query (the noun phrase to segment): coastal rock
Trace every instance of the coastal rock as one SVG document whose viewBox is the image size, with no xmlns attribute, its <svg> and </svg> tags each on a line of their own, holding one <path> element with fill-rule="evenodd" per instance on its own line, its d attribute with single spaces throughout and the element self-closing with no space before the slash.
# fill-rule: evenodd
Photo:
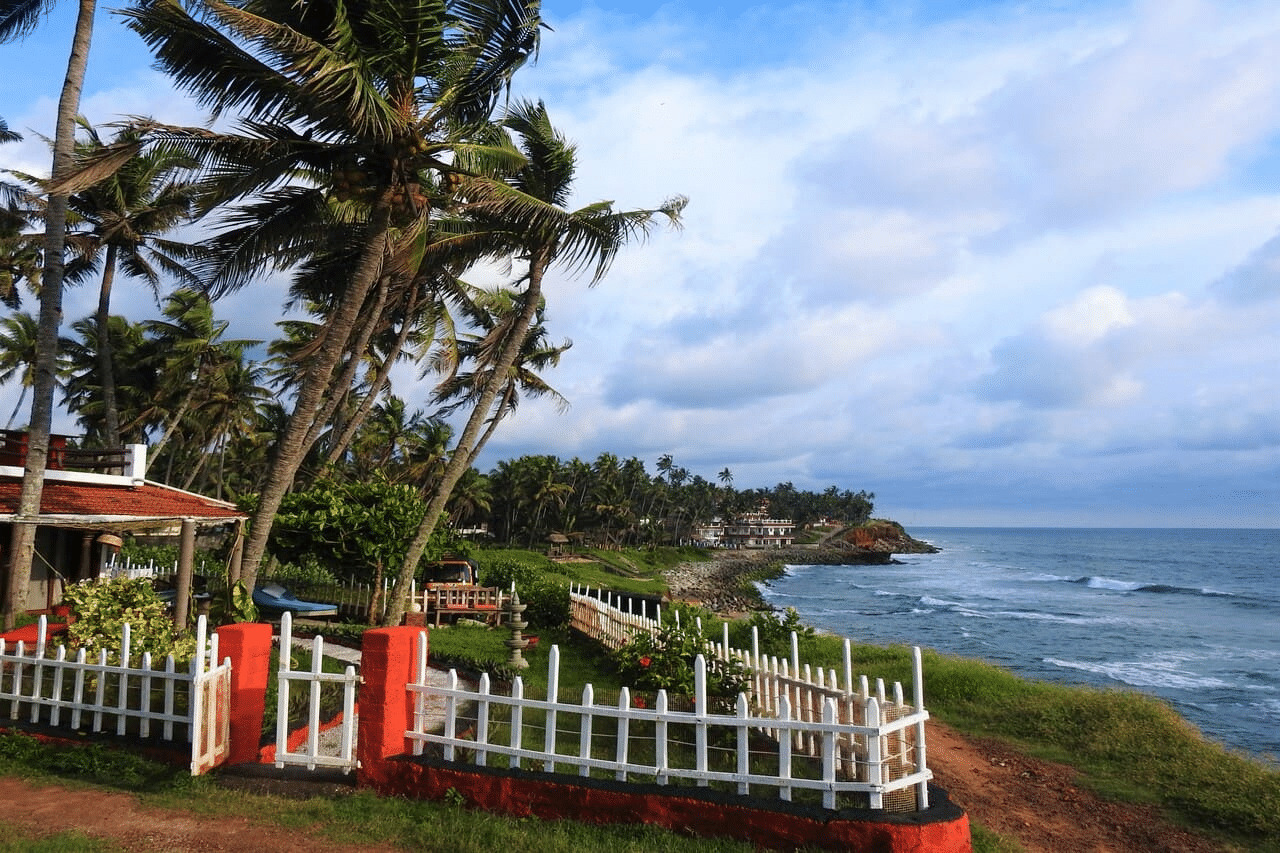
<svg viewBox="0 0 1280 853">
<path fill-rule="evenodd" d="M 819 544 L 781 549 L 715 551 L 707 561 L 682 563 L 667 571 L 665 577 L 671 599 L 698 605 L 722 614 L 739 614 L 750 611 L 771 609 L 745 579 L 766 576 L 768 567 L 786 564 L 822 565 L 890 565 L 894 553 L 936 553 L 938 548 L 913 538 L 895 521 L 874 521 L 867 524 L 841 530 Z"/>
<path fill-rule="evenodd" d="M 860 526 L 846 529 L 837 535 L 837 540 L 855 547 L 879 553 L 937 553 L 939 549 L 928 543 L 912 538 L 899 523 L 886 520 L 874 520 Z"/>
</svg>

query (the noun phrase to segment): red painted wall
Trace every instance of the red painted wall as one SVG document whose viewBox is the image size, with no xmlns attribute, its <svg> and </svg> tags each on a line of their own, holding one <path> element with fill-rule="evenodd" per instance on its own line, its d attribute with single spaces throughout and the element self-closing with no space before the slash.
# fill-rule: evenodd
<svg viewBox="0 0 1280 853">
<path fill-rule="evenodd" d="M 434 800 L 461 795 L 470 806 L 501 814 L 598 823 L 637 823 L 657 825 L 678 832 L 743 840 L 765 849 L 791 850 L 801 846 L 870 853 L 972 853 L 968 816 L 937 789 L 931 789 L 932 808 L 922 813 L 828 813 L 816 808 L 791 807 L 781 801 L 747 801 L 729 794 L 704 796 L 685 789 L 667 789 L 653 785 L 629 785 L 601 780 L 577 781 L 575 777 L 549 776 L 528 772 L 454 766 L 424 759 L 404 758 L 383 761 L 373 786 L 380 794 Z"/>
</svg>

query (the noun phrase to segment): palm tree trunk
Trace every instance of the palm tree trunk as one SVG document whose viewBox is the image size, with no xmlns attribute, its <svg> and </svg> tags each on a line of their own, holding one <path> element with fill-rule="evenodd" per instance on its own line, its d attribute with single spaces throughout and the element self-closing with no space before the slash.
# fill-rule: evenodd
<svg viewBox="0 0 1280 853">
<path fill-rule="evenodd" d="M 324 406 L 316 417 L 306 438 L 306 443 L 309 448 L 318 441 L 325 427 L 333 416 L 352 387 L 363 355 L 367 351 L 369 343 L 380 320 L 386 303 L 389 286 L 385 281 L 379 281 L 373 306 L 368 313 L 366 321 L 359 326 L 356 342 L 350 348 L 350 359 L 340 376 L 333 381 L 331 390 Z"/>
<path fill-rule="evenodd" d="M 3 628 L 8 631 L 15 624 L 17 614 L 26 609 L 37 522 L 40 510 L 52 423 L 53 398 L 56 385 L 58 333 L 61 320 L 66 226 L 67 195 L 50 195 L 47 203 L 44 268 L 39 300 L 40 310 L 28 446 L 23 480 L 10 543 L 8 579 L 3 616 Z M 75 137 L 75 121 L 86 71 L 96 5 L 95 0 L 79 0 L 79 7 L 67 72 L 59 99 L 51 176 L 58 179 L 72 166 Z"/>
<path fill-rule="evenodd" d="M 468 468 L 472 467 L 480 452 L 495 432 L 500 422 L 502 413 L 509 410 L 508 408 L 517 391 L 515 383 L 509 382 L 495 408 L 493 417 L 491 417 L 484 433 L 477 441 L 470 453 L 467 465 Z"/>
<path fill-rule="evenodd" d="M 391 371 L 402 350 L 413 327 L 414 315 L 421 300 L 415 296 L 406 309 L 406 315 L 393 346 L 382 363 L 368 392 L 362 400 L 356 411 L 345 425 L 340 435 L 331 448 L 326 460 L 327 464 L 334 464 L 344 455 L 356 433 L 367 419 L 379 394 L 389 383 Z"/>
<path fill-rule="evenodd" d="M 152 447 L 147 455 L 147 462 L 148 468 L 154 459 L 160 458 L 161 453 L 179 424 L 189 410 L 193 401 L 195 390 L 195 382 L 188 391 L 178 409 L 170 419 L 163 434 L 158 442 Z M 170 482 L 169 475 L 166 474 L 165 483 Z"/>
<path fill-rule="evenodd" d="M 11 429 L 21 409 L 26 397 L 28 386 L 23 383 L 20 387 L 20 395 L 10 416 L 6 429 Z"/>
<path fill-rule="evenodd" d="M 390 189 L 386 189 L 375 206 L 370 224 L 370 233 L 347 289 L 343 294 L 321 346 L 308 367 L 284 433 L 280 438 L 260 495 L 258 507 L 253 517 L 243 556 L 243 580 L 247 589 L 253 589 L 276 513 L 309 448 L 305 441 L 328 390 L 334 370 L 345 351 L 358 321 L 360 310 L 382 269 L 390 231 Z"/>
<path fill-rule="evenodd" d="M 96 315 L 97 340 L 99 369 L 104 415 L 102 442 L 105 448 L 116 448 L 122 446 L 112 350 L 109 331 L 109 315 L 111 294 L 118 250 L 113 242 L 107 247 Z"/>
<path fill-rule="evenodd" d="M 502 351 L 451 455 L 416 534 L 407 551 L 399 573 L 387 614 L 387 625 L 398 625 L 403 616 L 407 597 L 419 562 L 445 508 L 455 485 L 470 465 L 472 448 L 499 392 L 507 381 L 509 372 L 516 360 L 536 312 L 541 296 L 542 278 L 552 259 L 549 249 L 545 248 L 535 254 L 530 262 L 529 283 L 525 293 L 521 312 L 511 330 Z"/>
</svg>

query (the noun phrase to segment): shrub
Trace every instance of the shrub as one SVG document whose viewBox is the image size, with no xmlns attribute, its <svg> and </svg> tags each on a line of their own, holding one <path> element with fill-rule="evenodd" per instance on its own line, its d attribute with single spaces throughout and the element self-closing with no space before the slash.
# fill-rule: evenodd
<svg viewBox="0 0 1280 853">
<path fill-rule="evenodd" d="M 481 577 L 481 585 L 508 590 L 514 585 L 522 603 L 527 605 L 524 615 L 530 625 L 543 629 L 549 629 L 568 623 L 570 616 L 569 588 L 546 577 L 544 573 L 536 568 L 512 559 L 499 559 L 485 567 Z"/>
<path fill-rule="evenodd" d="M 730 625 L 730 637 L 732 645 L 744 649 L 751 649 L 751 629 L 755 628 L 759 644 L 759 650 L 762 655 L 782 657 L 789 657 L 791 652 L 791 633 L 795 632 L 802 644 L 814 638 L 816 633 L 813 628 L 802 623 L 795 608 L 788 608 L 781 613 L 769 612 L 753 612 L 747 620 L 738 620 Z"/>
<path fill-rule="evenodd" d="M 131 579 L 123 577 L 102 581 L 83 581 L 64 590 L 63 600 L 72 607 L 77 620 L 69 626 L 68 634 L 73 648 L 83 648 L 90 654 L 105 648 L 110 653 L 109 658 L 119 663 L 123 624 L 130 624 L 131 654 L 136 655 L 149 651 L 154 658 L 173 654 L 176 660 L 187 661 L 195 655 L 195 639 L 189 632 L 180 630 L 175 626 L 164 602 L 158 596 L 147 578 Z"/>
<path fill-rule="evenodd" d="M 613 654 L 613 660 L 624 682 L 643 690 L 654 691 L 661 690 L 681 694 L 694 694 L 694 660 L 702 653 L 706 664 L 708 694 L 717 697 L 734 697 L 746 687 L 747 677 L 742 662 L 721 660 L 707 652 L 705 639 L 690 625 L 665 625 L 654 634 L 640 633 Z"/>
</svg>

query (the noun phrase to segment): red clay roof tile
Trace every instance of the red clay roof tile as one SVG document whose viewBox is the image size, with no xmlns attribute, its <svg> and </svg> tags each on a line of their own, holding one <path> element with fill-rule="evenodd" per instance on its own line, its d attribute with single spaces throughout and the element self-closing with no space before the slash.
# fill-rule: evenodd
<svg viewBox="0 0 1280 853">
<path fill-rule="evenodd" d="M 152 483 L 139 486 L 76 483 L 46 480 L 42 496 L 41 513 L 47 515 L 125 516 L 143 518 L 226 518 L 246 515 L 226 503 Z M 0 514 L 12 515 L 16 512 L 22 482 L 11 478 L 2 478 L 0 482 Z"/>
</svg>

